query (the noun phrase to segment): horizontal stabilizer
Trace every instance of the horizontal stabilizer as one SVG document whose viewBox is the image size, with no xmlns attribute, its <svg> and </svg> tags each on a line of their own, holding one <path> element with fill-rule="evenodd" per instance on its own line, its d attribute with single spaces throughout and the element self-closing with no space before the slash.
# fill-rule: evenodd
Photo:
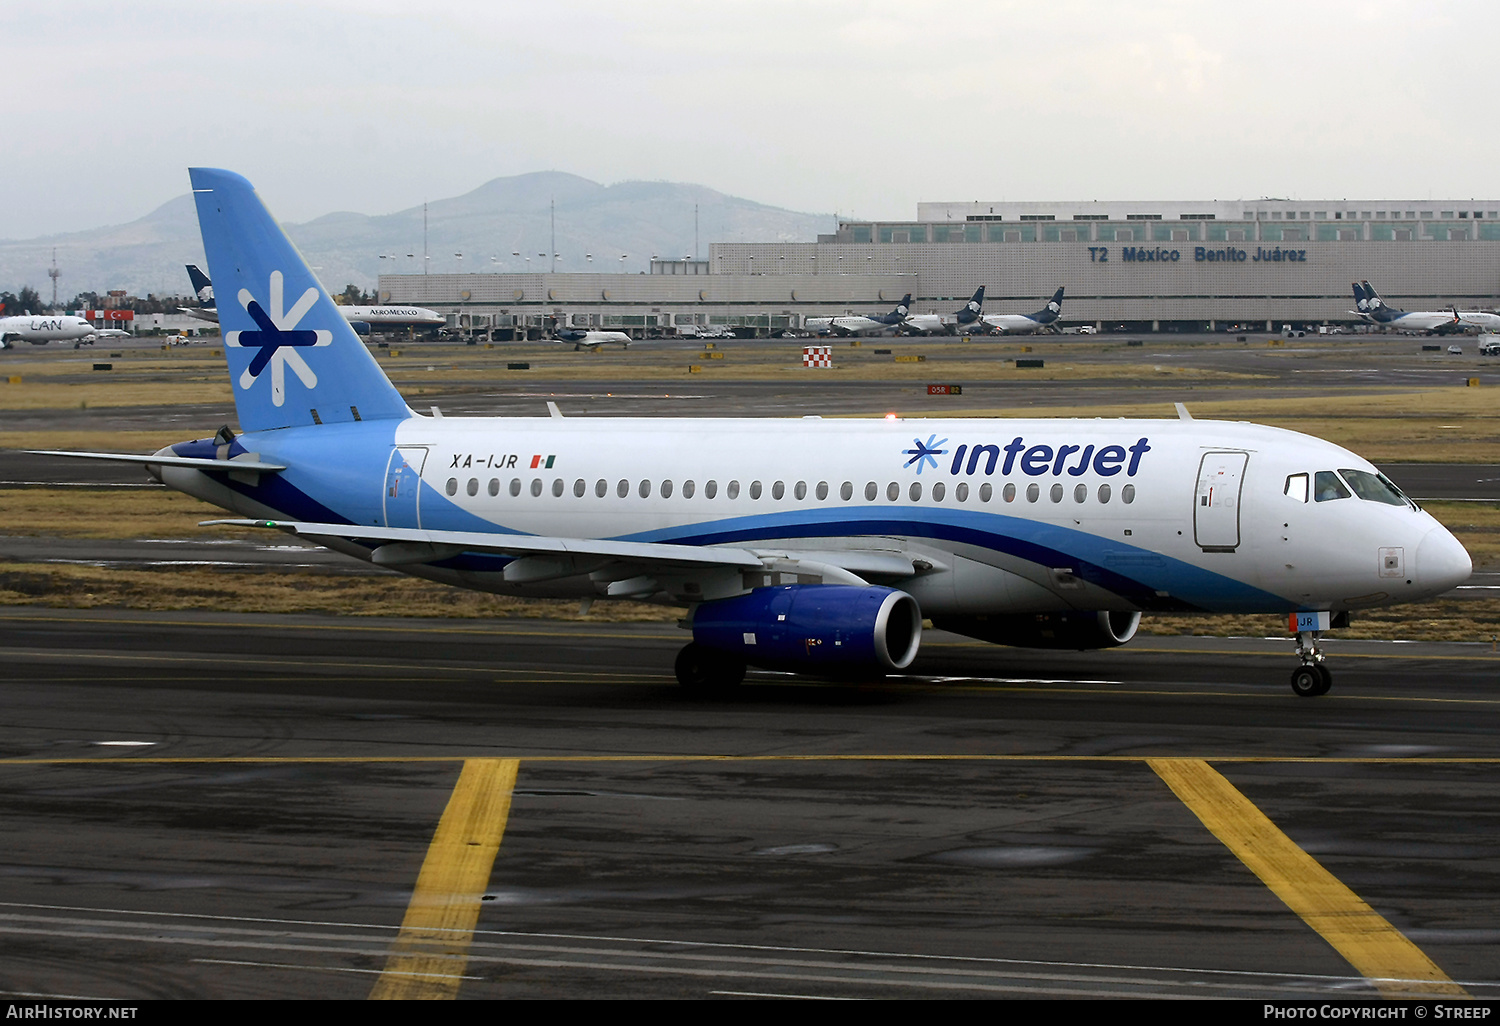
<svg viewBox="0 0 1500 1026">
<path fill-rule="evenodd" d="M 23 450 L 30 454 L 56 456 L 147 465 L 187 467 L 206 471 L 231 472 L 243 471 L 276 472 L 287 469 L 284 465 L 245 460 L 220 460 L 204 458 L 170 457 L 149 455 L 48 450 Z"/>
</svg>

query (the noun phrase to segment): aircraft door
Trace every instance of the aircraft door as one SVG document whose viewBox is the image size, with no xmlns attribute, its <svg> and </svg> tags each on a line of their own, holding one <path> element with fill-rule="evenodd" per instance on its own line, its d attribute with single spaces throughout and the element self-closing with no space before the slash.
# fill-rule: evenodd
<svg viewBox="0 0 1500 1026">
<path fill-rule="evenodd" d="M 1195 542 L 1206 552 L 1234 552 L 1240 543 L 1240 502 L 1244 472 L 1248 459 L 1248 452 L 1208 452 L 1201 459 L 1195 496 Z"/>
<path fill-rule="evenodd" d="M 393 448 L 388 464 L 383 501 L 383 508 L 386 527 L 401 528 L 418 528 L 420 524 L 418 500 L 421 481 L 421 474 L 428 452 L 427 448 L 404 446 Z"/>
</svg>

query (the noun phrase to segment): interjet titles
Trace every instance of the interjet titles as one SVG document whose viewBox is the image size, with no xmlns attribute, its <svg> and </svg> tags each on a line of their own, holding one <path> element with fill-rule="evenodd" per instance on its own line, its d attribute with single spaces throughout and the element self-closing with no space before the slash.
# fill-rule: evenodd
<svg viewBox="0 0 1500 1026">
<path fill-rule="evenodd" d="M 1136 476 L 1143 455 L 1151 450 L 1146 437 L 1127 448 L 1121 445 L 1062 445 L 1055 447 L 1046 444 L 1026 445 L 1023 436 L 1017 436 L 1006 446 L 961 444 L 955 449 L 950 469 L 952 475 L 977 473 L 982 463 L 985 476 L 994 475 L 998 464 L 1002 475 L 1010 475 L 1018 463 L 1021 472 L 1029 476 L 1061 476 L 1065 471 L 1069 476 L 1080 477 L 1092 470 L 1098 476 L 1109 477 L 1125 472 L 1128 477 Z"/>
</svg>

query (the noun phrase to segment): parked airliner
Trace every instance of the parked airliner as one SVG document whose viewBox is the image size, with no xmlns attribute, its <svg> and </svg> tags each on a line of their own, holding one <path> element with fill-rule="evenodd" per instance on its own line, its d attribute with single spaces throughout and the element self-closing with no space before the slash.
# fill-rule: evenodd
<svg viewBox="0 0 1500 1026">
<path fill-rule="evenodd" d="M 684 605 L 692 638 L 676 659 L 677 678 L 689 689 L 729 689 L 751 665 L 824 676 L 903 671 L 918 654 L 924 617 L 943 629 L 1002 644 L 1085 649 L 1128 643 L 1144 611 L 1288 613 L 1301 658 L 1291 684 L 1299 695 L 1321 695 L 1332 681 L 1317 641 L 1352 610 L 1431 598 L 1467 579 L 1471 559 L 1454 537 L 1359 455 L 1311 436 L 1246 423 L 1173 419 L 706 419 L 562 418 L 466 418 L 417 415 L 408 407 L 244 178 L 223 170 L 190 171 L 209 266 L 235 300 L 222 309 L 225 353 L 241 428 L 167 446 L 154 454 L 72 453 L 140 464 L 165 484 L 235 513 L 226 523 L 282 530 L 374 564 L 461 587 L 523 595 L 637 599 Z"/>
<path fill-rule="evenodd" d="M 968 329 L 982 318 L 985 287 L 980 286 L 965 306 L 951 315 L 927 314 L 910 314 L 899 328 L 903 333 L 927 335 L 940 334 L 952 335 Z"/>
<path fill-rule="evenodd" d="M 394 329 L 430 330 L 444 326 L 447 320 L 441 313 L 425 308 L 397 305 L 378 305 L 374 306 L 338 306 L 339 313 L 356 328 L 358 334 L 369 334 L 371 330 Z M 194 265 L 188 264 L 186 268 L 201 306 L 197 308 L 179 308 L 180 312 L 196 318 L 217 323 L 219 318 L 211 279 Z"/>
<path fill-rule="evenodd" d="M 1400 330 L 1441 334 L 1467 330 L 1455 310 L 1406 312 L 1386 305 L 1369 280 L 1352 284 L 1356 307 L 1354 313 L 1368 323 Z"/>
<path fill-rule="evenodd" d="M 23 342 L 38 346 L 57 341 L 79 342 L 92 340 L 96 334 L 96 328 L 85 318 L 69 315 L 20 315 L 0 318 L 0 349 L 10 349 Z"/>
<path fill-rule="evenodd" d="M 823 318 L 807 318 L 804 323 L 804 329 L 814 334 L 848 336 L 892 334 L 899 330 L 908 317 L 912 294 L 907 293 L 892 311 L 886 314 L 853 315 Z"/>
<path fill-rule="evenodd" d="M 981 322 L 992 332 L 1009 334 L 1018 333 L 1032 333 L 1051 329 L 1059 319 L 1063 300 L 1064 288 L 1058 288 L 1043 309 L 1031 314 L 997 314 L 985 315 Z"/>
<path fill-rule="evenodd" d="M 573 344 L 576 351 L 585 347 L 595 352 L 602 345 L 617 344 L 627 348 L 632 340 L 625 332 L 590 329 L 558 328 L 555 333 L 554 340 L 566 344 Z"/>
</svg>

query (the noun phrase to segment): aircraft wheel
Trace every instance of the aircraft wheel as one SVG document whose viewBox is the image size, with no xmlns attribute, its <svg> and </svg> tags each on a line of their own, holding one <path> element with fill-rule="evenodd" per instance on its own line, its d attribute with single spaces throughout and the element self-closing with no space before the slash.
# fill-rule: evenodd
<svg viewBox="0 0 1500 1026">
<path fill-rule="evenodd" d="M 1291 688 L 1300 697 L 1316 697 L 1327 693 L 1331 686 L 1331 672 L 1321 664 L 1307 664 L 1297 668 L 1291 675 Z"/>
<path fill-rule="evenodd" d="M 679 683 L 686 691 L 698 695 L 712 695 L 726 692 L 743 683 L 746 669 L 745 662 L 734 656 L 711 649 L 694 642 L 685 646 L 677 656 L 674 669 Z"/>
</svg>

